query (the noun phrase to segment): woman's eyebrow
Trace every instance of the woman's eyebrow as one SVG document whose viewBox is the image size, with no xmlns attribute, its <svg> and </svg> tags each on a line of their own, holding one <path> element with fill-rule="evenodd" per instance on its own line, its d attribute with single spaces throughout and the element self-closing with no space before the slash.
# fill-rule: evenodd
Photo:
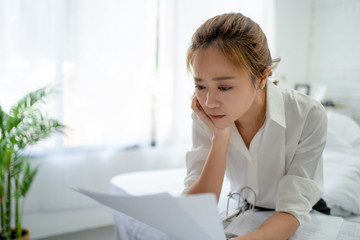
<svg viewBox="0 0 360 240">
<path fill-rule="evenodd" d="M 236 77 L 228 76 L 222 76 L 218 77 L 215 77 L 211 79 L 217 81 L 222 81 L 231 80 L 235 78 Z M 194 77 L 194 81 L 197 82 L 201 82 L 204 80 L 200 79 L 202 78 Z"/>
<path fill-rule="evenodd" d="M 216 77 L 211 79 L 217 81 L 226 80 L 231 80 L 235 78 L 236 77 L 228 76 L 222 76 L 220 77 Z"/>
</svg>

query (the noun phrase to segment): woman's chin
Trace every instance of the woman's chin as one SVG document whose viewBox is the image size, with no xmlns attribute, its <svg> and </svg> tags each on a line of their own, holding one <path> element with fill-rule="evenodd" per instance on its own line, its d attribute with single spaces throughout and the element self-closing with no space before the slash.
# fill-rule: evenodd
<svg viewBox="0 0 360 240">
<path fill-rule="evenodd" d="M 212 120 L 212 122 L 216 128 L 221 129 L 227 128 L 227 127 L 231 126 L 233 122 L 225 121 L 220 119 L 218 120 Z"/>
</svg>

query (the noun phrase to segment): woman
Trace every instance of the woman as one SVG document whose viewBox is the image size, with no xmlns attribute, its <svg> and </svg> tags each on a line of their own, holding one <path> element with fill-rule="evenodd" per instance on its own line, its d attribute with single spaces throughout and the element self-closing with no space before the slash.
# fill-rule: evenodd
<svg viewBox="0 0 360 240">
<path fill-rule="evenodd" d="M 275 209 L 275 213 L 253 232 L 235 239 L 287 239 L 295 233 L 301 221 L 310 219 L 309 212 L 321 197 L 323 192 L 322 155 L 326 140 L 327 118 L 324 108 L 312 98 L 289 89 L 281 89 L 268 80 L 273 63 L 264 33 L 256 23 L 239 13 L 233 13 L 217 16 L 208 20 L 194 33 L 187 57 L 187 64 L 194 77 L 195 91 L 192 103 L 193 115 L 193 149 L 186 154 L 187 176 L 185 180 L 186 194 L 212 192 L 219 198 L 223 183 L 224 174 L 229 179 L 232 192 L 238 192 L 246 186 L 254 190 L 256 197 L 256 207 L 270 209 Z M 249 193 L 247 199 L 253 198 Z"/>
</svg>

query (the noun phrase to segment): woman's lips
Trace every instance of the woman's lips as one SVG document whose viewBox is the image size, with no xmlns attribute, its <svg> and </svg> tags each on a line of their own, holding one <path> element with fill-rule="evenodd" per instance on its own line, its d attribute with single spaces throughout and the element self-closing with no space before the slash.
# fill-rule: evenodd
<svg viewBox="0 0 360 240">
<path fill-rule="evenodd" d="M 220 119 L 224 117 L 226 115 L 214 115 L 210 114 L 209 116 L 214 119 Z"/>
</svg>

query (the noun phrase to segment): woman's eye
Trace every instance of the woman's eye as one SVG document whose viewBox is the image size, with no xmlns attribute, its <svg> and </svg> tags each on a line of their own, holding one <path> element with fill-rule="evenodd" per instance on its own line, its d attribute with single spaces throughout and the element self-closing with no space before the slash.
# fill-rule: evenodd
<svg viewBox="0 0 360 240">
<path fill-rule="evenodd" d="M 200 85 L 196 85 L 195 88 L 199 90 L 205 89 L 205 86 Z"/>
<path fill-rule="evenodd" d="M 233 87 L 218 87 L 219 90 L 223 91 L 227 91 L 231 89 Z"/>
</svg>

